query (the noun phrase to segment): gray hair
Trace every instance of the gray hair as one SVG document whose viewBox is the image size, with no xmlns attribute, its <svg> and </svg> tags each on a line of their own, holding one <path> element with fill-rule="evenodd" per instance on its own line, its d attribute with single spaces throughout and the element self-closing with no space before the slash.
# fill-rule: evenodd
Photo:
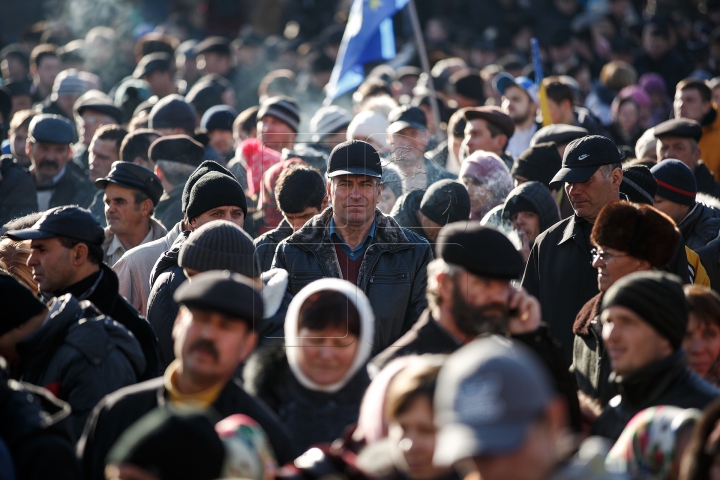
<svg viewBox="0 0 720 480">
<path fill-rule="evenodd" d="M 162 172 L 164 178 L 171 184 L 175 186 L 185 182 L 194 171 L 195 171 L 196 167 L 187 164 L 165 160 L 157 160 L 156 165 Z"/>
<path fill-rule="evenodd" d="M 427 283 L 426 290 L 429 307 L 432 308 L 436 307 L 440 305 L 439 290 L 439 285 L 437 279 L 438 275 L 445 274 L 455 278 L 466 271 L 463 267 L 453 264 L 449 264 L 440 258 L 432 260 L 428 265 L 427 270 Z"/>
</svg>

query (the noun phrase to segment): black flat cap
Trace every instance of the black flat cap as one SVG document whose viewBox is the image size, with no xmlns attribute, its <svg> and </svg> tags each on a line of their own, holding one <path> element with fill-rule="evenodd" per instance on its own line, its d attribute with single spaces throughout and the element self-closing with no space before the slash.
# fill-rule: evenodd
<svg viewBox="0 0 720 480">
<path fill-rule="evenodd" d="M 427 121 L 425 113 L 420 108 L 407 105 L 396 107 L 388 114 L 388 124 L 387 131 L 391 133 L 396 133 L 406 128 L 414 128 L 423 130 L 427 130 Z"/>
<path fill-rule="evenodd" d="M 94 93 L 90 95 L 86 94 L 79 98 L 74 107 L 75 112 L 80 115 L 87 111 L 94 111 L 112 117 L 119 124 L 124 120 L 124 112 L 114 104 L 111 98 L 105 94 L 100 92 L 91 92 Z"/>
<path fill-rule="evenodd" d="M 156 140 L 150 145 L 148 156 L 154 162 L 161 160 L 187 164 L 197 167 L 204 161 L 204 147 L 198 142 L 186 135 L 170 135 L 161 137 Z"/>
<path fill-rule="evenodd" d="M 38 142 L 43 142 L 61 144 L 70 144 L 74 142 L 74 128 L 70 121 L 63 117 L 58 115 L 41 114 L 34 117 L 30 123 L 28 131 L 28 138 L 33 141 Z"/>
<path fill-rule="evenodd" d="M 264 310 L 262 297 L 251 280 L 245 276 L 227 271 L 214 270 L 194 275 L 192 282 L 186 281 L 178 288 L 174 295 L 174 300 L 179 303 L 191 308 L 222 313 L 249 322 L 256 332 L 262 321 Z"/>
<path fill-rule="evenodd" d="M 603 136 L 595 135 L 591 135 L 574 140 L 570 143 L 565 150 L 562 167 L 554 177 L 551 182 L 581 183 L 586 181 L 597 171 L 600 166 L 618 163 L 621 163 L 621 158 L 618 150 L 615 144 L 609 139 Z"/>
<path fill-rule="evenodd" d="M 88 244 L 102 245 L 104 238 L 104 231 L 90 211 L 76 206 L 62 206 L 47 210 L 39 220 L 30 228 L 6 232 L 9 238 L 21 240 L 28 240 L 54 238 L 60 236 L 72 238 Z"/>
<path fill-rule="evenodd" d="M 210 53 L 216 53 L 230 56 L 230 41 L 226 38 L 215 36 L 207 38 L 196 45 L 194 49 L 195 55 Z"/>
<path fill-rule="evenodd" d="M 133 77 L 140 79 L 154 72 L 158 71 L 163 72 L 171 70 L 171 57 L 168 53 L 162 52 L 156 52 L 143 56 L 133 73 Z"/>
<path fill-rule="evenodd" d="M 697 142 L 699 142 L 702 136 L 702 128 L 700 124 L 693 120 L 682 118 L 678 119 L 673 119 L 665 121 L 654 127 L 654 134 L 656 138 L 671 137 L 676 137 L 689 138 L 693 139 Z"/>
<path fill-rule="evenodd" d="M 559 146 L 565 145 L 576 139 L 589 135 L 589 131 L 587 129 L 577 126 L 561 124 L 553 124 L 540 128 L 533 136 L 530 143 L 530 148 L 541 143 L 553 142 Z"/>
<path fill-rule="evenodd" d="M 475 222 L 457 222 L 446 225 L 438 234 L 438 242 L 436 246 L 438 257 L 443 259 L 446 263 L 461 266 L 469 272 L 477 276 L 488 278 L 510 280 L 520 278 L 525 268 L 525 262 L 510 240 L 502 233 L 490 227 L 481 226 Z"/>
<path fill-rule="evenodd" d="M 552 179 L 562 166 L 562 159 L 554 143 L 550 142 L 546 143 L 538 143 L 524 151 L 516 160 L 513 166 L 511 173 L 513 177 L 520 176 L 532 181 L 537 181 L 542 183 L 549 188 Z"/>
<path fill-rule="evenodd" d="M 471 212 L 471 205 L 469 195 L 466 188 L 458 182 L 449 179 L 445 179 L 434 183 L 429 187 L 423 196 L 420 205 L 420 211 L 427 217 L 434 222 L 442 226 L 454 222 L 468 220 Z"/>
<path fill-rule="evenodd" d="M 187 131 L 194 131 L 197 124 L 197 117 L 194 107 L 179 95 L 175 94 L 171 94 L 159 100 L 152 108 L 149 115 L 148 127 L 153 129 L 166 128 L 181 128 Z"/>
<path fill-rule="evenodd" d="M 117 161 L 112 164 L 112 168 L 107 177 L 98 179 L 94 182 L 96 187 L 100 189 L 105 189 L 109 182 L 125 188 L 139 190 L 146 194 L 152 201 L 155 207 L 163 193 L 163 188 L 159 179 L 152 171 L 142 166 L 129 162 Z"/>
<path fill-rule="evenodd" d="M 514 121 L 499 108 L 494 106 L 484 106 L 482 107 L 476 107 L 465 109 L 464 118 L 468 121 L 475 119 L 482 119 L 496 126 L 504 134 L 509 138 L 513 135 L 515 128 Z"/>
<path fill-rule="evenodd" d="M 376 150 L 368 143 L 362 141 L 352 140 L 338 144 L 332 151 L 328 159 L 327 176 L 329 178 L 342 175 L 364 175 L 378 178 L 382 178 L 382 167 L 380 157 Z"/>
</svg>

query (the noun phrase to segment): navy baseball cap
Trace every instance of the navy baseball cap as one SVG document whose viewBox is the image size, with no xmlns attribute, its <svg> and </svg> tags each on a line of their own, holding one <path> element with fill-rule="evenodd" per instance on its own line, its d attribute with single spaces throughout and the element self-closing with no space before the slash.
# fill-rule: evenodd
<svg viewBox="0 0 720 480">
<path fill-rule="evenodd" d="M 434 399 L 435 421 L 439 427 L 433 463 L 440 466 L 449 466 L 461 460 L 482 455 L 496 455 L 514 452 L 523 444 L 531 427 L 546 410 L 555 395 L 552 389 L 552 383 L 540 360 L 526 347 L 510 339 L 496 335 L 476 339 L 452 354 L 440 370 Z"/>
<path fill-rule="evenodd" d="M 396 133 L 406 128 L 414 128 L 422 130 L 427 130 L 427 119 L 423 110 L 418 107 L 405 105 L 403 106 L 396 107 L 388 114 L 388 119 L 389 125 L 387 129 L 388 133 Z"/>
<path fill-rule="evenodd" d="M 46 211 L 43 215 L 32 227 L 25 229 L 10 231 L 5 234 L 10 238 L 17 240 L 32 240 L 52 238 L 61 236 L 75 239 L 88 244 L 102 245 L 104 238 L 104 231 L 90 211 L 77 206 L 60 206 Z"/>
<path fill-rule="evenodd" d="M 364 175 L 378 178 L 382 178 L 382 168 L 380 156 L 374 148 L 368 143 L 356 140 L 352 140 L 338 144 L 332 151 L 329 157 L 327 171 L 327 178 L 343 175 Z"/>
<path fill-rule="evenodd" d="M 515 86 L 525 91 L 534 103 L 539 104 L 538 93 L 538 86 L 530 79 L 528 77 L 522 76 L 515 78 L 511 75 L 505 72 L 502 72 L 495 77 L 493 81 L 493 85 L 496 91 L 498 91 L 501 95 L 505 95 L 506 89 L 511 86 Z"/>
<path fill-rule="evenodd" d="M 109 183 L 113 183 L 121 187 L 141 191 L 147 195 L 152 201 L 155 207 L 164 191 L 161 183 L 158 177 L 150 170 L 140 165 L 129 162 L 117 161 L 112 164 L 112 168 L 107 177 L 98 179 L 94 182 L 96 187 L 100 189 L 105 189 Z"/>
<path fill-rule="evenodd" d="M 572 141 L 566 148 L 561 168 L 553 178 L 551 182 L 582 183 L 590 179 L 600 166 L 612 164 L 621 163 L 620 154 L 615 144 L 609 139 L 603 136 L 595 135 L 590 135 Z"/>
</svg>

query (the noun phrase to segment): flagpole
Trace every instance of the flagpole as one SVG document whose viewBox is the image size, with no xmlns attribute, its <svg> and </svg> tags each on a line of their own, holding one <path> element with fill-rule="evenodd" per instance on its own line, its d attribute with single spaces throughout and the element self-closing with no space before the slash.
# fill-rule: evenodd
<svg viewBox="0 0 720 480">
<path fill-rule="evenodd" d="M 434 119 L 439 142 L 441 137 L 440 118 L 440 113 L 438 105 L 438 97 L 434 85 L 423 36 L 414 0 L 409 0 L 408 6 L 417 50 L 420 58 L 422 68 L 427 76 L 427 86 L 431 95 L 430 104 Z"/>
</svg>

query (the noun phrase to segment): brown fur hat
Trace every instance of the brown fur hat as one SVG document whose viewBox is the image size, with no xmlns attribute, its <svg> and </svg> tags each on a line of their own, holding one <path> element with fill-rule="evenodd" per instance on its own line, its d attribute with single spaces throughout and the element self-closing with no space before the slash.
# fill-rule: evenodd
<svg viewBox="0 0 720 480">
<path fill-rule="evenodd" d="M 598 216 L 592 230 L 591 241 L 594 245 L 598 245 L 619 250 L 639 259 L 648 261 L 654 268 L 662 269 L 669 264 L 673 257 L 680 241 L 681 235 L 671 218 L 651 206 L 631 203 L 624 201 L 616 201 L 605 206 Z"/>
</svg>

